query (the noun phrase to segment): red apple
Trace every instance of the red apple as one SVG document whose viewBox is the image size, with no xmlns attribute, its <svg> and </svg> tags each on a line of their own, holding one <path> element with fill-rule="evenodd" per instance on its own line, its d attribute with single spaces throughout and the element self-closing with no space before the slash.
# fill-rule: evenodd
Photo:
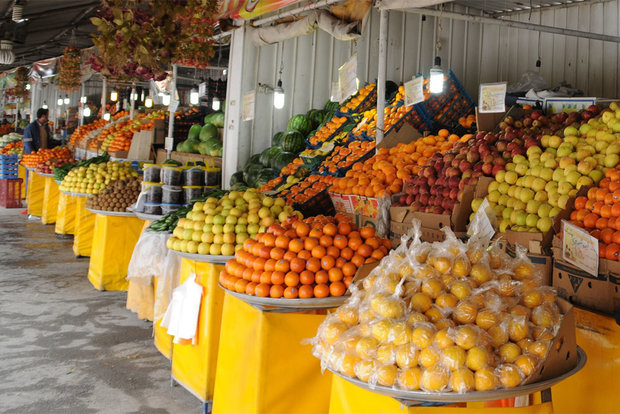
<svg viewBox="0 0 620 414">
<path fill-rule="evenodd" d="M 504 169 L 504 167 L 499 165 L 494 165 L 492 169 L 492 174 L 494 178 L 498 172 Z"/>
</svg>

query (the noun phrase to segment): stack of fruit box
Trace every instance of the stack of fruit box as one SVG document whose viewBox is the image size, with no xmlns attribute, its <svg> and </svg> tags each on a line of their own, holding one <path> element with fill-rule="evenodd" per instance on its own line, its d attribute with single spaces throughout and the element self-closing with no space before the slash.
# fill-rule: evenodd
<svg viewBox="0 0 620 414">
<path fill-rule="evenodd" d="M 575 304 L 610 315 L 620 311 L 620 262 L 599 257 L 598 264 L 598 273 L 594 275 L 565 260 L 563 253 L 563 241 L 556 235 L 552 241 L 553 261 L 552 285 L 557 289 L 559 296 Z"/>
<path fill-rule="evenodd" d="M 337 213 L 342 213 L 348 215 L 358 227 L 371 226 L 376 230 L 381 237 L 389 237 L 390 221 L 389 212 L 392 200 L 391 199 L 383 200 L 378 198 L 344 194 L 337 194 L 330 192 L 329 194 L 335 209 Z M 409 124 L 405 124 L 400 130 L 391 134 L 378 144 L 376 148 L 390 148 L 394 147 L 400 143 L 408 143 L 416 140 L 423 136 Z"/>
</svg>

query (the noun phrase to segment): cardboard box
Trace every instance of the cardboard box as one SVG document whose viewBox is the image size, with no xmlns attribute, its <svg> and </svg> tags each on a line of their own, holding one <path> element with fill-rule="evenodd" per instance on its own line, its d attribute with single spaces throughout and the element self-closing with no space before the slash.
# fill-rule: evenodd
<svg viewBox="0 0 620 414">
<path fill-rule="evenodd" d="M 162 119 L 155 119 L 153 122 L 153 144 L 160 145 L 165 143 L 165 137 L 167 133 L 167 129 L 165 121 Z"/>
<path fill-rule="evenodd" d="M 390 209 L 390 229 L 389 236 L 393 247 L 398 246 L 401 240 L 401 237 L 409 232 L 413 226 L 413 212 L 409 206 L 392 206 Z M 392 203 L 401 196 L 399 195 L 392 196 Z"/>
<path fill-rule="evenodd" d="M 531 262 L 535 273 L 540 275 L 541 283 L 546 286 L 552 286 L 553 262 L 553 255 L 537 254 L 528 252 L 527 257 Z M 496 240 L 499 247 L 512 257 L 516 257 L 516 246 L 509 243 L 500 235 Z"/>
<path fill-rule="evenodd" d="M 347 214 L 353 214 L 353 209 L 350 195 L 346 195 L 328 192 L 331 200 L 336 212 Z"/>
<path fill-rule="evenodd" d="M 532 110 L 526 110 L 516 105 L 505 112 L 499 113 L 479 113 L 476 107 L 476 123 L 478 132 L 487 131 L 499 132 L 500 130 L 499 125 L 506 117 L 511 116 L 514 120 L 518 120 L 528 113 Z"/>
</svg>

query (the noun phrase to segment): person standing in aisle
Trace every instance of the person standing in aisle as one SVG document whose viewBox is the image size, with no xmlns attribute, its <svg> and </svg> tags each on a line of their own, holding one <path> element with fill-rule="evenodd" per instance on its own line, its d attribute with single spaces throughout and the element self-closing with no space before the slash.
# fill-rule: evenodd
<svg viewBox="0 0 620 414">
<path fill-rule="evenodd" d="M 41 108 L 37 110 L 37 119 L 28 125 L 24 131 L 23 140 L 23 153 L 28 154 L 37 151 L 42 148 L 45 149 L 49 148 L 48 144 L 51 139 L 51 135 L 48 124 L 48 109 Z"/>
</svg>

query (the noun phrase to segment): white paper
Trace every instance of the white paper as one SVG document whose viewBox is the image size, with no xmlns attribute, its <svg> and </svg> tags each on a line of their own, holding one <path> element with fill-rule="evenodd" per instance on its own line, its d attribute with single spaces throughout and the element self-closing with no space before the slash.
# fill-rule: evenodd
<svg viewBox="0 0 620 414">
<path fill-rule="evenodd" d="M 170 102 L 169 108 L 169 112 L 175 113 L 179 105 L 179 101 L 175 100 L 174 100 Z"/>
<path fill-rule="evenodd" d="M 357 74 L 357 55 L 355 54 L 344 64 L 339 68 L 338 73 L 338 77 L 340 93 L 340 102 L 344 101 L 357 92 L 358 85 Z"/>
<path fill-rule="evenodd" d="M 485 198 L 473 218 L 468 229 L 468 236 L 473 237 L 473 230 L 476 229 L 476 236 L 485 239 L 491 240 L 495 233 L 496 217 L 487 199 Z"/>
<path fill-rule="evenodd" d="M 507 86 L 506 82 L 501 82 L 497 83 L 480 84 L 479 107 L 479 113 L 496 113 L 505 112 L 505 99 Z"/>
<path fill-rule="evenodd" d="M 199 97 L 206 96 L 207 92 L 207 83 L 205 82 L 203 82 L 199 84 L 198 93 L 199 93 Z"/>
<path fill-rule="evenodd" d="M 424 79 L 421 75 L 404 84 L 405 98 L 405 106 L 410 106 L 424 101 L 423 84 Z"/>
<path fill-rule="evenodd" d="M 243 96 L 242 117 L 243 121 L 249 121 L 254 119 L 255 107 L 255 89 L 247 93 Z"/>
<path fill-rule="evenodd" d="M 341 102 L 340 97 L 340 88 L 339 83 L 337 80 L 336 82 L 332 82 L 331 93 L 330 101 L 335 102 Z"/>
<path fill-rule="evenodd" d="M 167 329 L 167 333 L 174 337 L 174 343 L 179 343 L 179 339 L 193 340 L 196 334 L 203 289 L 202 286 L 195 282 L 196 274 L 191 274 L 186 281 L 173 291 L 172 299 L 165 314 L 162 319 L 161 326 Z"/>
<path fill-rule="evenodd" d="M 583 229 L 573 225 L 566 221 L 563 221 L 563 256 L 564 260 L 595 276 L 598 276 L 599 259 L 598 244 L 598 240 Z"/>
</svg>

